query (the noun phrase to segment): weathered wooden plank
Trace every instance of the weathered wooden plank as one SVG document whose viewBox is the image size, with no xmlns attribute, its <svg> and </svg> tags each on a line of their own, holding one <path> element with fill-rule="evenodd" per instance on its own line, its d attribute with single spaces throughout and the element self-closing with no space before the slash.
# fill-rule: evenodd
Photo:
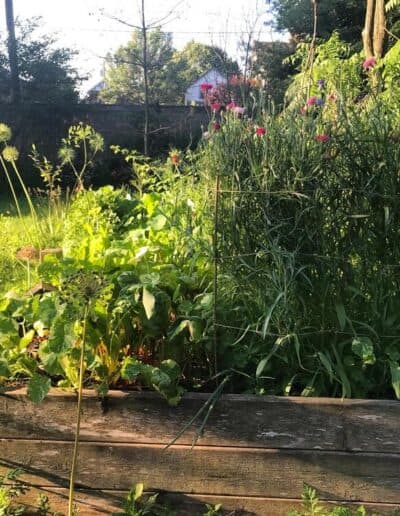
<svg viewBox="0 0 400 516">
<path fill-rule="evenodd" d="M 187 446 L 179 445 L 166 450 L 161 445 L 121 444 L 103 442 L 81 443 L 80 452 L 80 463 L 77 480 L 81 487 L 97 489 L 128 489 L 137 482 L 143 482 L 149 489 L 179 492 L 206 493 L 212 495 L 254 496 L 296 498 L 302 490 L 303 481 L 315 487 L 324 499 L 359 500 L 373 502 L 400 503 L 400 455 L 296 450 L 274 450 L 250 448 L 199 446 L 192 450 Z M 34 485 L 42 485 L 66 487 L 68 479 L 72 449 L 72 442 L 52 441 L 3 440 L 1 444 L 1 460 L 3 468 L 19 466 L 27 471 L 27 480 Z"/>
<path fill-rule="evenodd" d="M 301 500 L 295 499 L 251 497 L 243 496 L 239 497 L 233 496 L 194 495 L 186 493 L 160 493 L 158 500 L 175 511 L 180 516 L 199 516 L 204 514 L 205 504 L 215 505 L 222 504 L 225 513 L 234 511 L 241 516 L 285 516 L 289 510 L 301 509 Z M 110 514 L 121 510 L 122 502 L 128 492 L 105 490 L 101 491 L 77 490 L 75 500 L 79 515 L 88 516 L 96 516 Z M 40 491 L 48 497 L 52 511 L 65 514 L 68 500 L 68 490 L 60 488 L 42 488 L 31 490 L 19 500 L 33 506 Z M 364 504 L 364 508 L 381 513 L 392 512 L 399 506 L 391 504 Z M 337 501 L 328 501 L 323 504 L 328 508 L 341 503 Z M 345 503 L 346 506 L 354 508 L 359 507 L 359 503 Z"/>
<path fill-rule="evenodd" d="M 377 451 L 393 453 L 393 452 L 400 453 L 400 439 L 398 439 L 398 433 L 400 426 L 400 401 L 396 401 L 384 402 L 380 400 L 347 400 L 343 407 L 343 424 L 344 428 L 343 437 L 344 437 L 343 446 L 344 450 L 365 451 Z"/>
<path fill-rule="evenodd" d="M 400 440 L 394 438 L 400 425 L 400 403 L 396 401 L 366 401 L 312 398 L 291 398 L 224 395 L 217 405 L 209 420 L 201 443 L 207 445 L 247 446 L 271 448 L 290 448 L 338 450 L 360 450 L 374 452 L 400 452 Z M 108 411 L 104 413 L 96 395 L 88 390 L 85 394 L 81 435 L 82 440 L 90 441 L 166 443 L 171 441 L 204 403 L 208 396 L 204 394 L 187 394 L 177 408 L 170 408 L 163 399 L 152 393 L 124 393 L 117 391 L 111 392 L 107 404 Z M 27 400 L 24 390 L 0 397 L 0 438 L 31 438 L 73 440 L 76 405 L 75 394 L 54 390 L 38 407 Z M 194 431 L 189 431 L 178 441 L 183 444 L 191 443 Z"/>
</svg>

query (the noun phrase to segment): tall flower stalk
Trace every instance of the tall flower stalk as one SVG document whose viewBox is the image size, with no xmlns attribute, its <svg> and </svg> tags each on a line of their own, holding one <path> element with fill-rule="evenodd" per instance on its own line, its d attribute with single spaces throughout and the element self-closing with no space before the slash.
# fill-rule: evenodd
<svg viewBox="0 0 400 516">
<path fill-rule="evenodd" d="M 85 361 L 87 330 L 88 322 L 91 310 L 95 302 L 98 298 L 104 285 L 103 280 L 97 273 L 81 271 L 66 278 L 60 288 L 63 297 L 70 313 L 71 318 L 75 318 L 77 323 L 82 323 L 82 329 L 81 336 L 77 341 L 80 345 L 79 373 L 78 382 L 76 386 L 78 398 L 77 405 L 76 428 L 70 476 L 69 495 L 68 512 L 68 516 L 74 516 L 74 499 L 76 474 L 79 456 L 79 444 L 81 420 L 83 386 L 85 369 Z"/>
<path fill-rule="evenodd" d="M 74 516 L 74 502 L 75 482 L 78 459 L 79 443 L 81 419 L 81 412 L 83 388 L 83 381 L 85 366 L 85 357 L 86 339 L 87 321 L 89 314 L 89 301 L 84 308 L 81 348 L 79 370 L 77 411 L 76 428 L 70 476 L 69 495 L 68 512 L 68 516 Z"/>
<path fill-rule="evenodd" d="M 10 163 L 12 170 L 20 185 L 27 202 L 33 222 L 35 230 L 35 243 L 40 243 L 42 239 L 40 227 L 38 220 L 38 216 L 30 194 L 18 169 L 16 162 L 19 157 L 19 152 L 15 147 L 8 144 L 8 142 L 12 136 L 12 132 L 10 128 L 4 124 L 0 124 L 0 142 L 4 144 L 4 147 L 0 156 L 0 162 L 6 177 L 13 199 L 19 217 L 29 238 L 31 237 L 23 217 L 20 202 L 18 198 L 16 189 L 15 189 L 9 169 L 7 164 Z"/>
</svg>

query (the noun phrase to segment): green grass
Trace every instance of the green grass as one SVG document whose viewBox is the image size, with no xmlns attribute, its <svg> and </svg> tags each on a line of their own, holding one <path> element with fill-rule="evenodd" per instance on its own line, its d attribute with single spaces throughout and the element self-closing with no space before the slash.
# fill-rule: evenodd
<svg viewBox="0 0 400 516">
<path fill-rule="evenodd" d="M 37 270 L 37 263 L 17 259 L 17 252 L 21 247 L 34 244 L 36 241 L 35 224 L 24 198 L 20 200 L 23 216 L 21 220 L 17 215 L 17 211 L 10 197 L 3 194 L 0 198 L 0 294 L 12 290 L 21 291 L 28 290 L 38 279 Z M 42 229 L 43 234 L 49 235 L 46 247 L 56 246 L 61 240 L 63 215 L 62 210 L 53 212 L 52 216 L 49 216 L 44 204 L 37 200 L 36 204 L 38 212 L 38 221 Z"/>
<path fill-rule="evenodd" d="M 21 247 L 30 243 L 27 239 L 27 236 L 23 225 L 20 219 L 12 215 L 5 215 L 0 213 L 0 241 L 1 245 L 0 264 L 0 291 L 5 292 L 14 289 L 22 289 L 29 288 L 31 282 L 35 280 L 35 267 L 31 267 L 16 258 L 17 250 Z M 31 217 L 25 215 L 24 220 L 27 228 L 32 221 Z"/>
</svg>

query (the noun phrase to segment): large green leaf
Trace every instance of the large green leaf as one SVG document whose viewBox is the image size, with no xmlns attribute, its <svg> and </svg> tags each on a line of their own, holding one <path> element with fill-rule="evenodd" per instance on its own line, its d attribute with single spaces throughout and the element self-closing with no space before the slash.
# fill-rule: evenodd
<svg viewBox="0 0 400 516">
<path fill-rule="evenodd" d="M 150 222 L 149 226 L 155 231 L 159 231 L 163 229 L 166 224 L 167 220 L 165 216 L 160 214 L 158 214 L 151 219 Z"/>
<path fill-rule="evenodd" d="M 8 364 L 7 360 L 3 359 L 0 359 L 0 377 L 4 378 L 8 378 L 11 374 Z"/>
<path fill-rule="evenodd" d="M 285 295 L 282 291 L 281 293 L 279 293 L 274 302 L 269 309 L 262 328 L 262 335 L 264 339 L 266 337 L 269 326 L 270 321 L 274 310 L 277 305 L 282 297 Z"/>
<path fill-rule="evenodd" d="M 390 362 L 390 367 L 392 383 L 393 388 L 395 392 L 397 398 L 400 399 L 400 365 L 396 362 Z"/>
<path fill-rule="evenodd" d="M 352 342 L 352 349 L 353 353 L 362 359 L 364 365 L 371 365 L 375 363 L 376 359 L 374 351 L 374 346 L 371 340 L 367 337 L 355 337 Z"/>
<path fill-rule="evenodd" d="M 156 287 L 152 287 L 148 286 L 143 288 L 143 296 L 142 301 L 143 309 L 140 315 L 143 328 L 143 330 L 148 336 L 159 337 L 166 334 L 169 326 L 169 317 L 171 302 L 169 295 L 164 291 Z"/>
<path fill-rule="evenodd" d="M 39 317 L 41 321 L 45 327 L 49 328 L 56 315 L 56 309 L 55 304 L 53 299 L 49 297 L 45 297 L 40 300 L 39 307 Z"/>
<path fill-rule="evenodd" d="M 183 334 L 187 334 L 191 341 L 197 342 L 202 336 L 204 324 L 200 318 L 194 318 L 190 319 L 186 319 L 182 321 L 178 324 L 174 330 L 170 335 L 170 340 L 173 341 L 179 336 Z"/>
<path fill-rule="evenodd" d="M 143 364 L 136 359 L 131 357 L 129 357 L 124 359 L 121 369 L 121 377 L 126 380 L 132 381 L 138 377 L 142 372 Z"/>
<path fill-rule="evenodd" d="M 39 374 L 34 374 L 30 381 L 29 381 L 27 390 L 29 398 L 35 403 L 40 403 L 45 397 L 49 391 L 51 386 L 51 382 L 49 378 Z"/>
<path fill-rule="evenodd" d="M 153 315 L 155 310 L 156 300 L 155 296 L 145 287 L 143 289 L 143 296 L 142 301 L 145 311 L 146 315 L 149 320 L 151 319 Z"/>
<path fill-rule="evenodd" d="M 160 370 L 167 374 L 172 381 L 178 380 L 180 378 L 181 374 L 181 370 L 179 366 L 175 361 L 171 359 L 167 359 L 167 360 L 162 361 L 160 365 Z"/>
<path fill-rule="evenodd" d="M 27 332 L 26 333 L 19 341 L 19 346 L 18 346 L 21 351 L 25 350 L 32 341 L 33 338 L 35 334 L 35 330 L 31 330 Z"/>
<path fill-rule="evenodd" d="M 335 306 L 335 308 L 338 320 L 340 327 L 341 330 L 343 331 L 346 325 L 346 314 L 344 306 L 342 303 L 337 303 Z"/>
<path fill-rule="evenodd" d="M 151 381 L 152 385 L 157 387 L 161 389 L 163 389 L 170 386 L 171 384 L 171 380 L 170 376 L 159 368 L 155 366 L 152 370 L 151 375 Z"/>
<path fill-rule="evenodd" d="M 159 194 L 152 192 L 154 193 L 146 193 L 143 195 L 141 200 L 147 211 L 148 215 L 152 216 L 156 209 L 160 201 L 161 197 Z"/>
<path fill-rule="evenodd" d="M 331 359 L 329 355 L 323 352 L 318 352 L 318 356 L 321 362 L 327 371 L 329 375 L 329 376 L 331 383 L 334 377 L 333 366 Z"/>
</svg>

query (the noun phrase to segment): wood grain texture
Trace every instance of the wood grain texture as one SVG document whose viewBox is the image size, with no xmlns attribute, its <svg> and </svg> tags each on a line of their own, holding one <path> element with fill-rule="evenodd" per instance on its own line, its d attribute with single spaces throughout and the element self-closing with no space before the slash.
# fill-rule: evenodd
<svg viewBox="0 0 400 516">
<path fill-rule="evenodd" d="M 309 449 L 400 453 L 400 441 L 396 436 L 400 423 L 400 403 L 396 401 L 363 401 L 311 398 L 290 398 L 223 395 L 209 419 L 201 444 L 207 445 L 272 448 Z M 152 393 L 131 393 L 111 392 L 107 404 L 108 411 L 104 413 L 98 400 L 93 392 L 87 391 L 84 398 L 81 437 L 82 441 L 97 441 L 165 444 L 171 441 L 206 401 L 207 394 L 187 394 L 177 408 L 170 408 L 163 399 Z M 55 390 L 37 407 L 27 400 L 24 390 L 0 397 L 0 438 L 24 438 L 73 440 L 76 405 L 75 395 Z M 191 443 L 195 429 L 188 431 L 179 441 L 182 445 Z"/>
<path fill-rule="evenodd" d="M 80 445 L 77 483 L 81 488 L 129 490 L 136 482 L 142 482 L 149 489 L 177 492 L 206 493 L 212 495 L 253 496 L 295 498 L 301 494 L 304 481 L 314 487 L 322 498 L 339 500 L 400 503 L 400 455 L 296 450 L 274 450 L 250 448 L 199 446 L 192 450 L 189 446 L 179 445 L 166 450 L 161 445 L 121 444 L 102 442 L 91 442 Z M 26 472 L 26 480 L 35 486 L 63 487 L 67 486 L 73 443 L 57 441 L 3 440 L 1 444 L 1 472 L 6 468 L 21 466 Z"/>
<path fill-rule="evenodd" d="M 179 509 L 178 515 L 200 515 L 205 503 L 223 503 L 227 510 L 242 509 L 249 515 L 281 516 L 298 504 L 304 481 L 315 488 L 321 499 L 363 503 L 384 512 L 400 505 L 400 443 L 397 438 L 400 420 L 400 402 L 391 401 L 264 397 L 223 395 L 208 422 L 204 436 L 192 451 L 191 444 L 194 430 L 186 432 L 176 445 L 167 450 L 163 449 L 208 399 L 206 394 L 187 394 L 177 408 L 170 408 L 163 399 L 152 393 L 110 392 L 105 412 L 93 391 L 87 391 L 84 395 L 78 475 L 80 515 L 110 514 L 118 510 L 121 496 L 137 482 L 143 482 L 148 489 L 159 491 Z M 32 485 L 47 491 L 57 510 L 63 513 L 69 476 L 76 414 L 76 396 L 54 389 L 40 406 L 28 402 L 24 389 L 0 396 L 0 473 L 19 466 L 26 471 L 24 479 Z"/>
</svg>

